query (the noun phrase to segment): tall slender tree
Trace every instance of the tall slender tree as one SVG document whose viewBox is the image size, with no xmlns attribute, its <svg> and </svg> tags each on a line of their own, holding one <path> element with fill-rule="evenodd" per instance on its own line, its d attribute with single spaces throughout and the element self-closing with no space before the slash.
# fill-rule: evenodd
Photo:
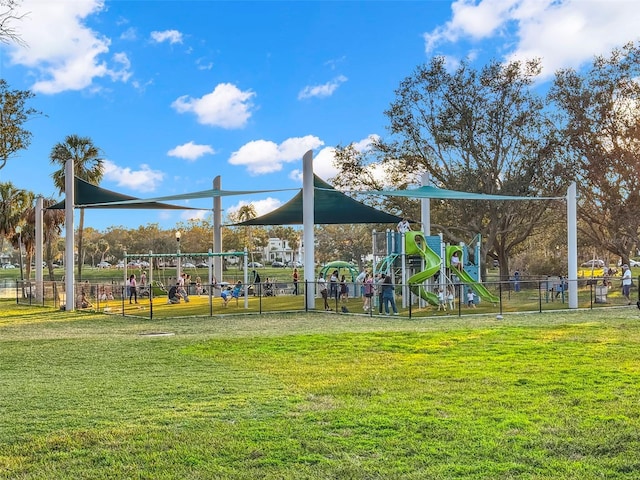
<svg viewBox="0 0 640 480">
<path fill-rule="evenodd" d="M 61 167 L 52 174 L 54 184 L 61 194 L 65 192 L 65 165 L 68 160 L 72 160 L 74 165 L 74 175 L 79 178 L 95 185 L 99 184 L 103 177 L 104 171 L 104 161 L 101 157 L 101 150 L 95 146 L 89 137 L 82 137 L 74 134 L 66 137 L 64 142 L 56 144 L 53 148 L 50 154 L 50 162 Z M 77 244 L 78 254 L 78 280 L 82 280 L 83 237 L 84 219 L 84 209 L 80 209 L 80 215 L 78 229 L 78 240 Z"/>
<path fill-rule="evenodd" d="M 235 221 L 239 222 L 243 222 L 257 217 L 257 213 L 253 204 L 248 204 L 246 205 L 242 205 L 238 210 L 235 215 L 231 216 Z M 248 248 L 250 256 L 251 262 L 255 261 L 254 260 L 254 250 L 253 231 L 252 226 L 247 226 L 247 241 L 244 246 Z"/>
</svg>

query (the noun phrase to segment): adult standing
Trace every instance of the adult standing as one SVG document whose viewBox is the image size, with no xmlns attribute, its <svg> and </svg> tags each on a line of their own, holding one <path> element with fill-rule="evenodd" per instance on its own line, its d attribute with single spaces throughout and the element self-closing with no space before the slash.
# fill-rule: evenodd
<svg viewBox="0 0 640 480">
<path fill-rule="evenodd" d="M 363 308 L 365 311 L 369 311 L 371 307 L 371 300 L 373 296 L 374 290 L 373 278 L 371 274 L 366 274 L 363 287 L 364 287 L 364 297 Z"/>
<path fill-rule="evenodd" d="M 292 276 L 293 282 L 293 295 L 298 295 L 298 287 L 299 277 L 297 268 L 294 268 Z"/>
<path fill-rule="evenodd" d="M 132 299 L 136 299 L 135 300 L 136 305 L 138 303 L 137 298 L 137 291 L 136 278 L 134 274 L 131 274 L 129 278 L 128 284 L 129 292 L 129 301 L 130 305 L 132 303 Z"/>
<path fill-rule="evenodd" d="M 632 283 L 632 275 L 630 270 L 627 264 L 622 265 L 623 270 L 622 283 L 622 292 L 628 303 L 628 305 L 631 305 L 630 295 L 630 291 Z"/>
<path fill-rule="evenodd" d="M 337 304 L 338 296 L 338 270 L 334 270 L 331 275 L 330 277 L 329 284 L 329 296 L 334 300 L 335 300 Z"/>
<path fill-rule="evenodd" d="M 348 288 L 345 275 L 342 275 L 340 282 L 340 297 L 341 303 L 346 303 L 346 302 L 348 298 Z"/>
<path fill-rule="evenodd" d="M 331 310 L 328 301 L 328 294 L 326 280 L 321 272 L 317 280 L 317 287 L 324 301 L 324 307 L 325 311 Z"/>
<path fill-rule="evenodd" d="M 398 315 L 398 312 L 395 301 L 394 286 L 391 277 L 388 275 L 384 277 L 382 285 L 382 299 L 384 304 L 385 314 L 388 315 L 390 314 L 390 305 L 394 315 Z"/>
<path fill-rule="evenodd" d="M 252 271 L 254 288 L 253 294 L 254 296 L 262 294 L 261 293 L 261 279 L 259 273 L 255 270 Z"/>
</svg>

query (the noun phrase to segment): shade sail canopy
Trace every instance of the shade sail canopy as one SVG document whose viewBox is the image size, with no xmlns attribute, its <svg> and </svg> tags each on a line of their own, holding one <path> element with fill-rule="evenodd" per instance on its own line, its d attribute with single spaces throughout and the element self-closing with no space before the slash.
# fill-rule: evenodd
<svg viewBox="0 0 640 480">
<path fill-rule="evenodd" d="M 397 223 L 402 220 L 400 217 L 381 211 L 357 201 L 337 190 L 314 174 L 314 224 L 381 223 Z M 279 208 L 269 213 L 259 217 L 235 224 L 233 226 L 266 225 L 303 225 L 303 194 L 301 190 L 296 196 Z"/>
<path fill-rule="evenodd" d="M 500 200 L 508 201 L 519 200 L 556 200 L 565 199 L 565 197 L 541 197 L 519 196 L 497 195 L 478 193 L 462 192 L 438 188 L 431 186 L 423 186 L 415 189 L 397 190 L 375 190 L 360 192 L 366 194 L 372 194 L 388 196 L 396 196 L 412 198 L 447 199 L 470 200 L 491 200 L 495 201 Z"/>
<path fill-rule="evenodd" d="M 124 204 L 119 202 L 137 200 L 141 200 L 135 197 L 122 194 L 105 189 L 87 182 L 75 176 L 75 208 L 98 208 L 103 209 L 107 208 L 116 209 L 168 209 L 193 210 L 193 208 L 183 206 L 179 206 L 149 201 L 142 201 L 138 203 Z M 66 202 L 64 200 L 48 208 L 49 209 L 65 209 Z"/>
</svg>

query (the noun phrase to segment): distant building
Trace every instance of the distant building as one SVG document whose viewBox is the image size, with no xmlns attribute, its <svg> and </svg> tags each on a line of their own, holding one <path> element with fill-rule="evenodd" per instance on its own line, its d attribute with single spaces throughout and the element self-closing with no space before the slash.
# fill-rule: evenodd
<svg viewBox="0 0 640 480">
<path fill-rule="evenodd" d="M 276 260 L 285 262 L 293 261 L 298 252 L 294 251 L 289 245 L 288 241 L 277 238 L 269 238 L 267 246 L 263 250 L 263 255 L 262 257 L 265 262 L 270 263 Z"/>
</svg>

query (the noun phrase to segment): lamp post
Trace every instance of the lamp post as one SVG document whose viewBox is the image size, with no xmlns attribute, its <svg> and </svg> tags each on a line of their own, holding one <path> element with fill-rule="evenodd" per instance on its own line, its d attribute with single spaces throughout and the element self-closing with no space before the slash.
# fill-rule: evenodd
<svg viewBox="0 0 640 480">
<path fill-rule="evenodd" d="M 20 276 L 21 282 L 24 283 L 23 267 L 22 250 L 22 240 L 21 233 L 22 229 L 20 225 L 15 228 L 15 232 L 19 235 L 19 256 Z"/>
<path fill-rule="evenodd" d="M 177 276 L 176 280 L 180 279 L 181 273 L 181 268 L 180 245 L 181 233 L 179 230 L 175 232 L 175 236 L 177 244 Z"/>
</svg>

